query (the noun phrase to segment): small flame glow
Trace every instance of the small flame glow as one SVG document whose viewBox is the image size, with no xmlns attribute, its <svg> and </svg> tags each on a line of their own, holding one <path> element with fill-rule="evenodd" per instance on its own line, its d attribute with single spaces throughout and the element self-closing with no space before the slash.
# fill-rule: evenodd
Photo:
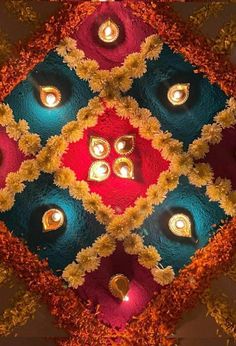
<svg viewBox="0 0 236 346">
<path fill-rule="evenodd" d="M 123 301 L 128 302 L 129 300 L 129 298 L 127 294 L 123 299 Z"/>
</svg>

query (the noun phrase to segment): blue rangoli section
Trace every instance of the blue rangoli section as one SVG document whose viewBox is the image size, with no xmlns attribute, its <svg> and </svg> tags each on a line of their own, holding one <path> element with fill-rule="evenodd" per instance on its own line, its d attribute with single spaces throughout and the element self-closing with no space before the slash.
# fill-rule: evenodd
<svg viewBox="0 0 236 346">
<path fill-rule="evenodd" d="M 70 70 L 68 66 L 64 64 L 61 57 L 54 52 L 50 52 L 42 63 L 39 63 L 23 82 L 19 84 L 4 101 L 9 104 L 13 111 L 16 120 L 24 119 L 28 122 L 31 132 L 39 134 L 44 144 L 50 136 L 59 134 L 63 126 L 70 121 L 74 120 L 78 111 L 83 107 L 87 106 L 88 102 L 94 95 L 90 89 L 87 82 L 78 78 L 74 70 Z M 40 85 L 46 86 L 46 85 L 58 87 L 62 95 L 62 100 L 59 106 L 52 108 L 45 107 L 40 101 L 38 89 Z"/>
<path fill-rule="evenodd" d="M 186 148 L 195 139 L 200 135 L 201 128 L 205 124 L 212 123 L 215 114 L 225 108 L 227 97 L 217 85 L 213 85 L 201 74 L 194 73 L 194 68 L 190 63 L 186 62 L 180 54 L 173 53 L 168 46 L 164 45 L 162 51 L 158 60 L 147 61 L 147 71 L 142 78 L 134 80 L 132 89 L 127 93 L 137 100 L 140 106 L 147 108 L 152 112 L 153 116 L 157 117 L 161 124 L 162 130 L 171 132 L 174 138 L 178 139 L 183 142 Z M 190 96 L 187 102 L 181 106 L 174 106 L 168 101 L 167 94 L 169 87 L 178 83 L 190 83 Z"/>
<path fill-rule="evenodd" d="M 41 174 L 39 180 L 28 184 L 25 190 L 20 194 L 16 196 L 16 201 L 13 208 L 9 211 L 1 214 L 1 218 L 6 224 L 9 229 L 18 237 L 22 238 L 26 241 L 28 246 L 31 251 L 38 254 L 41 259 L 48 258 L 49 265 L 55 273 L 60 274 L 59 270 L 64 269 L 66 265 L 74 261 L 77 253 L 83 248 L 92 245 L 96 238 L 104 232 L 104 227 L 96 221 L 95 216 L 85 211 L 81 203 L 71 197 L 66 190 L 60 189 L 53 184 L 53 177 L 47 174 Z M 52 231 L 48 233 L 42 232 L 42 216 L 47 207 L 58 207 L 63 210 L 66 218 L 66 226 L 61 230 Z"/>
<path fill-rule="evenodd" d="M 144 236 L 145 244 L 155 246 L 159 252 L 162 258 L 162 263 L 164 266 L 171 265 L 174 269 L 177 272 L 188 263 L 197 249 L 204 247 L 215 232 L 221 220 L 226 218 L 225 214 L 216 202 L 210 202 L 208 198 L 206 197 L 204 188 L 198 188 L 190 185 L 187 178 L 182 177 L 178 186 L 176 189 L 168 194 L 166 200 L 160 205 L 155 207 L 153 214 L 145 221 L 139 232 Z M 190 217 L 192 223 L 193 231 L 192 239 L 179 237 L 172 234 L 168 227 L 168 222 L 171 216 L 176 213 L 184 213 Z"/>
</svg>

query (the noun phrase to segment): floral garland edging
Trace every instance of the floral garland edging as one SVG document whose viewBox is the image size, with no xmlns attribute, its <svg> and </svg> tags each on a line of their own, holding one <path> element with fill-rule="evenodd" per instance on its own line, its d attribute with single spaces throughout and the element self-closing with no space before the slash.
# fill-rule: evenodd
<svg viewBox="0 0 236 346">
<path fill-rule="evenodd" d="M 40 138 L 38 134 L 31 134 L 29 131 L 29 127 L 27 121 L 20 119 L 17 123 L 14 119 L 13 113 L 11 109 L 8 105 L 1 103 L 0 106 L 0 126 L 4 127 L 8 136 L 18 142 L 18 146 L 20 151 L 26 155 L 31 156 L 36 154 L 40 150 L 41 146 L 41 142 Z M 22 192 L 25 188 L 24 181 L 32 181 L 38 178 L 40 173 L 38 165 L 36 159 L 27 159 L 22 162 L 20 167 L 17 172 L 11 172 L 7 174 L 6 180 L 6 184 L 4 188 L 0 189 L 0 211 L 3 212 L 12 208 L 14 201 L 15 195 Z"/>
<path fill-rule="evenodd" d="M 99 92 L 99 96 L 109 98 L 119 97 L 121 92 L 126 92 L 131 88 L 134 78 L 141 78 L 146 71 L 146 59 L 158 59 L 161 52 L 163 44 L 157 35 L 150 35 L 141 45 L 140 52 L 136 52 L 128 55 L 125 59 L 122 66 L 112 68 L 111 71 L 107 70 L 100 70 L 99 65 L 97 61 L 86 58 L 84 52 L 78 49 L 75 40 L 69 37 L 60 42 L 56 49 L 57 53 L 62 57 L 64 62 L 72 69 L 74 69 L 79 77 L 89 82 L 90 87 L 93 92 Z"/>
<path fill-rule="evenodd" d="M 98 238 L 93 245 L 80 251 L 77 255 L 76 259 L 79 265 L 75 261 L 64 270 L 63 277 L 71 286 L 76 287 L 83 284 L 85 272 L 90 272 L 95 270 L 99 267 L 102 257 L 110 256 L 116 250 L 116 240 L 121 241 L 130 235 L 132 230 L 136 229 L 141 226 L 143 222 L 153 211 L 153 206 L 162 202 L 165 198 L 167 193 L 177 187 L 180 174 L 187 174 L 191 168 L 192 162 L 187 153 L 183 153 L 183 144 L 177 140 L 173 139 L 170 133 L 161 131 L 159 122 L 156 118 L 152 117 L 150 111 L 139 108 L 138 104 L 133 98 L 129 97 L 109 100 L 102 100 L 97 97 L 89 102 L 88 106 L 80 110 L 77 115 L 77 120 L 69 123 L 64 126 L 60 136 L 54 136 L 49 139 L 46 145 L 37 156 L 37 160 L 42 171 L 49 173 L 55 173 L 54 183 L 61 188 L 68 189 L 70 194 L 73 198 L 81 200 L 85 209 L 90 213 L 94 213 L 98 221 L 106 225 L 108 234 Z M 87 181 L 77 181 L 75 174 L 70 168 L 61 168 L 61 158 L 70 143 L 78 141 L 83 138 L 83 132 L 86 128 L 96 126 L 99 116 L 103 115 L 104 111 L 106 107 L 115 108 L 118 116 L 128 119 L 132 126 L 139 129 L 140 136 L 151 141 L 152 146 L 161 152 L 164 158 L 169 161 L 171 160 L 169 170 L 162 172 L 156 184 L 150 186 L 145 197 L 141 197 L 136 200 L 134 207 L 128 207 L 122 215 L 116 215 L 114 210 L 110 207 L 104 205 L 100 196 L 95 193 L 90 193 Z M 146 247 L 143 245 L 139 247 L 138 256 L 139 263 L 152 270 L 154 278 L 160 283 L 168 283 L 174 275 L 172 268 L 168 267 L 164 269 L 155 266 L 161 259 L 157 250 L 151 246 Z M 142 238 L 137 241 L 142 245 Z"/>
<path fill-rule="evenodd" d="M 189 182 L 198 187 L 206 186 L 206 193 L 211 201 L 219 202 L 221 207 L 229 216 L 236 216 L 236 191 L 232 191 L 232 185 L 230 180 L 219 177 L 218 176 L 214 182 L 214 173 L 209 163 L 194 163 L 192 170 L 188 174 Z M 222 139 L 222 131 L 236 125 L 236 101 L 234 98 L 230 98 L 227 103 L 227 107 L 223 110 L 217 113 L 212 124 L 204 125 L 201 132 L 201 137 L 195 140 L 189 147 L 188 153 L 193 159 L 198 160 L 203 159 L 210 149 L 209 145 L 219 144 Z"/>
<path fill-rule="evenodd" d="M 110 329 L 98 321 L 97 317 L 91 313 L 88 309 L 83 306 L 75 292 L 70 289 L 64 287 L 63 281 L 54 275 L 48 267 L 48 263 L 39 259 L 37 255 L 31 253 L 27 247 L 21 240 L 13 236 L 3 223 L 0 223 L 0 260 L 5 266 L 10 267 L 19 278 L 23 280 L 28 290 L 34 294 L 39 295 L 48 305 L 52 315 L 56 317 L 59 327 L 65 328 L 71 335 L 81 334 L 81 342 L 92 342 L 94 339 L 94 345 L 102 338 L 106 339 L 110 333 Z"/>
<path fill-rule="evenodd" d="M 2 101 L 12 90 L 17 84 L 21 82 L 34 67 L 43 60 L 49 51 L 55 48 L 59 41 L 73 32 L 75 27 L 81 23 L 88 15 L 92 14 L 97 7 L 98 4 L 83 0 L 78 3 L 73 3 L 63 2 L 62 6 L 58 13 L 50 18 L 37 33 L 34 34 L 26 45 L 19 47 L 18 52 L 5 63 L 0 69 L 0 101 Z"/>
<path fill-rule="evenodd" d="M 163 289 L 161 295 L 153 299 L 145 311 L 139 315 L 138 319 L 131 323 L 126 330 L 126 335 L 129 335 L 131 340 L 135 340 L 137 331 L 139 331 L 139 340 L 131 344 L 137 346 L 145 342 L 150 345 L 155 344 L 157 335 L 161 344 L 166 345 L 172 345 L 171 339 L 165 340 L 165 338 L 173 334 L 177 324 L 183 313 L 193 308 L 197 303 L 207 287 L 209 287 L 211 280 L 228 270 L 231 264 L 236 251 L 236 217 L 228 223 L 222 226 L 210 241 L 204 248 L 198 250 L 193 257 L 192 262 L 182 269 L 171 285 Z M 165 343 L 169 340 L 170 343 Z"/>
<path fill-rule="evenodd" d="M 197 35 L 193 33 L 191 24 L 183 21 L 167 3 L 159 3 L 142 1 L 130 0 L 124 0 L 124 5 L 132 9 L 133 14 L 143 19 L 147 23 L 157 30 L 158 34 L 164 42 L 168 44 L 175 52 L 183 54 L 190 63 L 197 66 L 197 71 L 206 74 L 211 83 L 218 83 L 223 91 L 228 95 L 236 97 L 235 67 L 231 64 L 226 55 L 216 53 L 205 37 L 199 34 Z"/>
</svg>

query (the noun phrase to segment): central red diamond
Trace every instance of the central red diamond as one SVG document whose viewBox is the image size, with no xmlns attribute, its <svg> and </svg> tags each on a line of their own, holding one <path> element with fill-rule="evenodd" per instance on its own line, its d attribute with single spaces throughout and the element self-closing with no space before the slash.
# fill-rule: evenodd
<svg viewBox="0 0 236 346">
<path fill-rule="evenodd" d="M 120 214 L 124 212 L 127 207 L 132 206 L 138 197 L 144 197 L 148 188 L 152 184 L 156 184 L 161 173 L 169 168 L 169 162 L 163 159 L 160 152 L 152 147 L 151 141 L 141 137 L 138 130 L 131 125 L 127 119 L 123 119 L 117 115 L 114 109 L 106 108 L 102 116 L 98 117 L 98 122 L 96 126 L 86 129 L 82 140 L 74 143 L 70 143 L 68 149 L 62 157 L 62 163 L 64 167 L 68 167 L 74 171 L 78 180 L 83 180 L 87 181 L 91 192 L 94 192 L 100 195 L 104 204 L 112 207 L 116 213 Z M 93 181 L 89 181 L 88 174 L 91 164 L 97 160 L 91 156 L 89 149 L 89 142 L 91 136 L 101 137 L 109 142 L 111 149 L 110 154 L 104 160 L 111 166 L 111 173 L 107 180 L 101 182 Z M 135 135 L 135 147 L 133 152 L 127 156 L 134 163 L 134 179 L 127 179 L 121 178 L 115 175 L 112 169 L 113 164 L 116 159 L 122 157 L 114 149 L 114 143 L 117 138 L 126 135 Z"/>
</svg>

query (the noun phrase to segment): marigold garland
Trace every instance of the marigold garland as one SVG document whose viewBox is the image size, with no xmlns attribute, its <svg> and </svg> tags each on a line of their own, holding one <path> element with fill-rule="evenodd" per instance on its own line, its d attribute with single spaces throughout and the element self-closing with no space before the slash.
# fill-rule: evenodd
<svg viewBox="0 0 236 346">
<path fill-rule="evenodd" d="M 196 65 L 198 67 L 197 71 L 202 72 L 206 74 L 211 83 L 218 83 L 223 91 L 228 95 L 236 97 L 236 92 L 235 67 L 231 64 L 226 55 L 216 53 L 212 46 L 205 37 L 200 34 L 193 33 L 192 29 L 192 24 L 184 22 L 180 18 L 175 12 L 171 6 L 166 3 L 160 3 L 131 0 L 124 0 L 124 5 L 132 9 L 133 14 L 143 19 L 147 23 L 157 30 L 158 34 L 164 42 L 168 44 L 175 52 L 183 54 L 192 65 Z"/>
<path fill-rule="evenodd" d="M 232 190 L 231 181 L 217 177 L 215 181 L 213 171 L 209 164 L 205 163 L 196 163 L 188 174 L 189 180 L 193 185 L 199 186 L 206 186 L 206 193 L 210 200 L 219 202 L 224 211 L 229 215 L 232 216 L 236 215 L 236 192 Z M 204 125 L 201 132 L 201 137 L 193 141 L 190 145 L 188 151 L 189 156 L 196 160 L 203 159 L 208 151 L 209 153 L 209 145 L 218 144 L 222 138 L 222 130 L 235 126 L 236 122 L 236 101 L 234 98 L 230 98 L 227 102 L 226 108 L 215 115 L 212 124 Z"/>
<path fill-rule="evenodd" d="M 29 319 L 33 318 L 35 313 L 39 306 L 39 298 L 34 294 L 25 290 L 24 288 L 17 292 L 17 293 L 13 299 L 10 307 L 4 310 L 3 314 L 0 317 L 0 336 L 7 336 L 12 333 L 15 327 L 23 326 L 27 323 Z"/>
<path fill-rule="evenodd" d="M 80 24 L 83 20 L 95 10 L 98 4 L 83 0 L 78 3 L 63 2 L 61 8 L 57 14 L 49 19 L 49 21 L 44 24 L 42 28 L 32 36 L 26 45 L 19 46 L 15 55 L 8 60 L 0 69 L 0 101 L 2 101 L 12 90 L 18 83 L 25 79 L 28 73 L 33 69 L 35 65 L 42 61 L 50 50 L 54 49 L 60 40 L 69 35 L 73 32 L 75 27 Z"/>
<path fill-rule="evenodd" d="M 207 246 L 197 251 L 190 264 L 183 269 L 173 283 L 163 290 L 161 294 L 154 298 L 143 313 L 131 323 L 123 332 L 115 331 L 100 323 L 95 316 L 82 306 L 77 295 L 72 290 L 63 288 L 63 282 L 49 271 L 46 261 L 40 261 L 37 256 L 32 254 L 22 242 L 8 231 L 3 224 L 0 229 L 0 257 L 5 265 L 10 265 L 19 277 L 23 279 L 28 289 L 33 292 L 40 295 L 49 305 L 52 315 L 56 317 L 60 327 L 64 328 L 73 336 L 76 343 L 70 345 L 85 344 L 102 345 L 119 340 L 132 346 L 147 345 L 154 345 L 159 341 L 164 345 L 173 345 L 171 339 L 166 339 L 174 330 L 179 319 L 184 312 L 194 306 L 198 301 L 200 296 L 208 286 L 211 280 L 229 268 L 236 250 L 236 219 L 232 219 L 228 224 L 222 226 Z M 137 339 L 137 329 L 139 333 Z"/>
<path fill-rule="evenodd" d="M 131 88 L 133 79 L 142 77 L 142 76 L 146 71 L 146 59 L 158 59 L 162 49 L 162 43 L 157 35 L 151 35 L 142 43 L 140 52 L 129 54 L 125 59 L 122 66 L 112 68 L 111 71 L 99 69 L 99 64 L 95 60 L 87 59 L 83 51 L 76 48 L 76 41 L 70 37 L 66 37 L 63 41 L 60 42 L 56 49 L 57 53 L 62 56 L 63 60 L 71 69 L 75 69 L 76 73 L 80 78 L 88 81 L 93 92 L 100 92 L 99 96 L 109 98 L 120 97 L 120 92 L 126 92 Z"/>
<path fill-rule="evenodd" d="M 60 136 L 54 136 L 49 139 L 45 147 L 41 150 L 37 156 L 37 161 L 41 170 L 48 173 L 55 173 L 54 182 L 56 185 L 64 189 L 69 187 L 69 192 L 73 198 L 81 200 L 85 209 L 90 213 L 94 213 L 98 221 L 107 226 L 107 231 L 111 237 L 117 240 L 124 240 L 134 230 L 141 226 L 146 217 L 152 213 L 153 208 L 153 204 L 157 204 L 165 198 L 168 191 L 175 189 L 178 184 L 180 175 L 190 170 L 192 166 L 192 161 L 188 154 L 182 152 L 183 146 L 180 142 L 172 138 L 171 134 L 167 132 L 165 134 L 169 140 L 165 144 L 166 151 L 163 150 L 163 141 L 156 140 L 164 134 L 160 129 L 160 124 L 156 118 L 152 117 L 151 113 L 146 109 L 139 108 L 138 103 L 131 97 L 107 100 L 96 97 L 88 102 L 88 106 L 80 110 L 77 115 L 77 120 L 66 124 L 62 129 Z M 61 157 L 70 143 L 81 140 L 83 136 L 84 129 L 91 127 L 97 124 L 99 116 L 103 116 L 106 107 L 114 108 L 118 116 L 128 119 L 133 126 L 138 129 L 141 137 L 151 140 L 152 147 L 161 152 L 163 157 L 168 160 L 171 152 L 171 160 L 169 170 L 162 172 L 159 177 L 156 185 L 150 186 L 145 197 L 137 199 L 134 207 L 127 208 L 122 216 L 116 214 L 112 208 L 104 205 L 100 196 L 95 193 L 90 193 L 89 187 L 86 181 L 77 181 L 74 173 L 71 169 L 60 167 L 61 163 Z M 101 262 L 93 243 L 91 250 L 96 252 L 91 267 L 83 267 L 82 273 L 75 271 L 81 278 L 88 271 L 95 270 Z M 68 266 L 64 271 L 63 277 L 66 279 L 71 278 L 71 272 L 75 267 Z M 159 199 L 153 198 L 153 193 L 149 193 L 150 189 L 154 189 L 158 189 Z M 82 278 L 76 282 L 83 282 Z"/>
</svg>

